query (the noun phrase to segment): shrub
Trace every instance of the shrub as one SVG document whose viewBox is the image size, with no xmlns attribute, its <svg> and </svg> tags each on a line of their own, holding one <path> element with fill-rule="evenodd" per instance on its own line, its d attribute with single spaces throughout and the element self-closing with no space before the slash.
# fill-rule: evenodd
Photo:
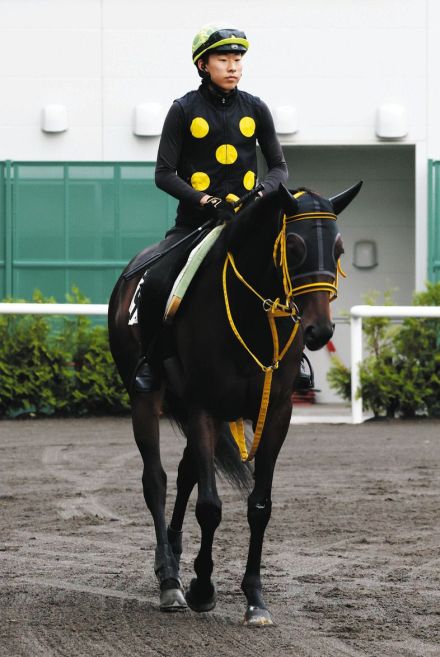
<svg viewBox="0 0 440 657">
<path fill-rule="evenodd" d="M 128 410 L 128 399 L 110 354 L 106 327 L 93 325 L 89 318 L 82 316 L 74 318 L 49 318 L 45 316 L 23 315 L 2 315 L 0 319 L 0 417 L 14 417 L 25 414 L 42 415 L 78 415 L 102 413 L 119 413 Z M 79 303 L 87 301 L 75 287 L 72 294 L 67 301 Z M 55 301 L 44 297 L 36 290 L 32 301 L 42 303 Z"/>
<path fill-rule="evenodd" d="M 373 412 L 375 416 L 385 415 L 389 417 L 413 417 L 417 415 L 427 415 L 433 417 L 440 417 L 440 320 L 421 318 L 406 318 L 400 326 L 393 325 L 389 318 L 367 318 L 363 323 L 367 355 L 360 367 L 360 381 L 364 407 Z M 345 399 L 351 400 L 351 372 L 339 359 L 334 358 L 328 375 L 329 385 Z M 414 305 L 440 305 L 440 283 L 428 283 L 426 291 L 415 295 L 413 301 Z M 390 303 L 391 295 L 387 294 L 384 302 Z M 376 302 L 377 296 L 368 299 L 371 304 Z"/>
</svg>

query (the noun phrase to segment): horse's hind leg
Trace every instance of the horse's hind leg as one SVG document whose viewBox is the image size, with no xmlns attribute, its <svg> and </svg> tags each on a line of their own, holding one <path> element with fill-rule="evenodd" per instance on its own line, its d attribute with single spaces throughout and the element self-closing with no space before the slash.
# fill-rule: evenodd
<svg viewBox="0 0 440 657">
<path fill-rule="evenodd" d="M 197 482 L 197 471 L 195 462 L 188 446 L 184 450 L 183 456 L 178 467 L 177 488 L 177 493 L 171 521 L 168 528 L 168 539 L 178 565 L 180 564 L 180 559 L 182 551 L 182 530 L 183 522 L 189 498 L 194 487 Z"/>
<path fill-rule="evenodd" d="M 215 447 L 220 428 L 213 418 L 202 411 L 198 411 L 190 414 L 188 437 L 191 452 L 195 460 L 198 476 L 198 495 L 196 505 L 196 517 L 201 529 L 201 543 L 199 552 L 194 562 L 196 578 L 192 580 L 186 595 L 187 604 L 195 611 L 200 612 L 212 610 L 216 603 L 216 591 L 211 579 L 213 569 L 212 548 L 215 531 L 221 520 L 221 502 L 217 493 L 215 477 L 214 458 Z"/>
<path fill-rule="evenodd" d="M 143 460 L 143 475 L 142 479 L 145 502 L 152 515 L 154 523 L 157 543 L 155 558 L 155 572 L 160 585 L 160 607 L 162 611 L 178 611 L 186 608 L 185 601 L 179 575 L 179 567 L 168 539 L 165 518 L 165 508 L 167 476 L 161 464 L 159 438 L 159 422 L 160 394 L 133 394 L 131 399 L 133 428 L 135 439 Z"/>
</svg>

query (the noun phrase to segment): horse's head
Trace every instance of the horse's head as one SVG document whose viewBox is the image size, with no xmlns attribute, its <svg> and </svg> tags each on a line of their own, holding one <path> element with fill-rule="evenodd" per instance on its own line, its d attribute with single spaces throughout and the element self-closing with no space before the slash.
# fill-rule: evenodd
<svg viewBox="0 0 440 657">
<path fill-rule="evenodd" d="M 340 272 L 339 259 L 344 251 L 342 239 L 337 223 L 337 216 L 353 199 L 360 189 L 362 181 L 336 196 L 327 199 L 312 191 L 304 188 L 291 193 L 281 184 L 282 206 L 285 213 L 284 222 L 286 252 L 285 256 L 291 293 L 291 297 L 298 307 L 300 312 L 305 344 L 311 350 L 317 350 L 324 346 L 332 337 L 334 328 L 329 304 L 337 295 L 338 272 Z"/>
</svg>

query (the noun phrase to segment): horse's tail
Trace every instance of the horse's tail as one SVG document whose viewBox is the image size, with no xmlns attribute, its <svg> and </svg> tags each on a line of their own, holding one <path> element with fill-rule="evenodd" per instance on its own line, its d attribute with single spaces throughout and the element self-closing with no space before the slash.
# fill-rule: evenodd
<svg viewBox="0 0 440 657">
<path fill-rule="evenodd" d="M 220 476 L 224 478 L 235 487 L 244 493 L 249 493 L 253 486 L 253 468 L 249 462 L 242 462 L 239 451 L 231 432 L 228 423 L 224 423 L 222 429 L 221 435 L 217 445 L 215 456 L 215 461 L 216 469 Z"/>
<path fill-rule="evenodd" d="M 218 474 L 236 488 L 246 494 L 249 493 L 253 485 L 253 467 L 248 463 L 242 463 L 239 451 L 229 428 L 229 424 L 224 422 L 220 437 L 217 444 L 215 455 L 215 467 Z M 178 427 L 183 435 L 186 435 L 187 419 L 187 413 L 186 408 L 179 397 L 170 390 L 166 389 L 164 404 L 164 410 L 170 421 Z"/>
</svg>

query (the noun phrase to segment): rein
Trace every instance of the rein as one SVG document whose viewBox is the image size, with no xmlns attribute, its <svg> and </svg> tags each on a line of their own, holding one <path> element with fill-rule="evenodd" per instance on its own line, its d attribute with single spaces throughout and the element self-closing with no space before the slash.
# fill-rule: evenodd
<svg viewBox="0 0 440 657">
<path fill-rule="evenodd" d="M 334 283 L 323 282 L 311 283 L 293 287 L 288 269 L 286 239 L 286 225 L 291 222 L 314 218 L 336 220 L 336 214 L 321 212 L 310 212 L 288 217 L 284 215 L 282 228 L 274 243 L 273 258 L 276 268 L 279 254 L 279 262 L 282 272 L 285 300 L 283 304 L 279 298 L 273 300 L 265 298 L 244 278 L 238 270 L 232 253 L 228 252 L 225 259 L 222 276 L 222 281 L 226 312 L 230 326 L 236 338 L 260 368 L 265 375 L 259 413 L 251 449 L 248 454 L 245 440 L 243 419 L 229 423 L 231 432 L 238 447 L 242 461 L 249 461 L 254 458 L 262 436 L 269 403 L 273 373 L 289 350 L 296 336 L 301 318 L 297 307 L 293 300 L 297 296 L 313 292 L 324 291 L 329 293 L 330 301 L 334 300 L 337 296 L 338 284 L 338 273 L 345 277 L 338 260 Z M 262 301 L 262 307 L 266 314 L 271 332 L 273 348 L 272 364 L 265 366 L 248 345 L 238 330 L 232 316 L 227 286 L 227 273 L 230 265 L 237 279 Z M 281 351 L 276 323 L 276 319 L 282 317 L 291 317 L 294 325 L 290 335 Z"/>
</svg>

